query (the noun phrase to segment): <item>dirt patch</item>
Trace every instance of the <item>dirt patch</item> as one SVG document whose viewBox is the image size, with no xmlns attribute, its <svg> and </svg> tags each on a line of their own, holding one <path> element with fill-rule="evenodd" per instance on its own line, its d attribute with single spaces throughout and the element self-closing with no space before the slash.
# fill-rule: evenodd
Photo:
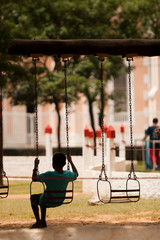
<svg viewBox="0 0 160 240">
<path fill-rule="evenodd" d="M 29 199 L 30 197 L 30 195 L 28 194 L 11 194 L 13 195 L 8 195 L 8 199 Z"/>
<path fill-rule="evenodd" d="M 148 216 L 147 213 L 142 213 L 138 214 L 142 217 L 139 217 L 137 213 L 133 218 L 128 217 L 127 220 L 125 215 L 97 215 L 91 218 L 82 216 L 80 216 L 64 219 L 49 219 L 47 220 L 48 228 L 59 227 L 79 226 L 90 225 L 122 225 L 120 226 L 127 225 L 143 225 L 141 226 L 150 225 L 155 225 L 160 224 L 160 218 L 156 218 L 154 219 Z M 10 221 L 2 221 L 4 222 L 0 222 L 0 230 L 14 229 L 29 228 L 34 222 Z"/>
</svg>

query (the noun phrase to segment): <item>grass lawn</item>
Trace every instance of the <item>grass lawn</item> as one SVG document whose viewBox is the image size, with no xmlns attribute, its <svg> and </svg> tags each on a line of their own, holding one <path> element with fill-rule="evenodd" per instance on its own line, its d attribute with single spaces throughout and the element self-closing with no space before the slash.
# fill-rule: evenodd
<svg viewBox="0 0 160 240">
<path fill-rule="evenodd" d="M 153 172 L 160 173 L 160 170 L 153 171 L 152 169 L 146 169 L 146 167 L 145 163 L 142 163 L 144 162 L 139 160 L 138 163 L 137 169 L 138 167 L 138 172 Z"/>
<path fill-rule="evenodd" d="M 160 213 L 160 200 L 147 200 L 143 199 L 136 203 L 122 204 L 115 203 L 111 204 L 91 206 L 90 207 L 87 203 L 91 196 L 82 194 L 82 181 L 75 181 L 75 194 L 73 202 L 70 204 L 55 208 L 51 208 L 47 210 L 47 219 L 60 219 L 65 220 L 77 218 L 85 220 L 86 218 L 89 219 L 102 221 L 103 217 L 107 216 L 111 216 L 115 219 L 124 221 L 130 218 L 130 221 L 136 217 L 137 221 L 143 218 L 144 220 L 148 221 L 147 218 L 151 221 L 159 221 Z M 19 221 L 33 221 L 34 217 L 30 206 L 29 193 L 30 181 L 10 181 L 10 197 L 6 199 L 0 199 L 0 222 Z M 29 195 L 21 199 L 19 195 L 23 195 L 24 193 Z M 14 195 L 14 198 L 11 197 Z M 15 193 L 17 196 L 16 198 Z"/>
<path fill-rule="evenodd" d="M 9 191 L 9 195 L 10 195 L 17 194 L 15 195 L 24 194 L 29 194 L 30 192 L 30 183 L 32 182 L 28 181 L 20 181 L 17 180 L 13 181 L 9 181 L 9 186 L 10 184 Z M 34 181 L 32 188 L 34 189 L 32 190 L 34 193 L 37 192 L 43 191 L 43 187 L 41 183 L 35 182 Z M 75 192 L 82 192 L 82 182 L 80 181 L 76 181 L 74 184 L 74 188 Z"/>
</svg>

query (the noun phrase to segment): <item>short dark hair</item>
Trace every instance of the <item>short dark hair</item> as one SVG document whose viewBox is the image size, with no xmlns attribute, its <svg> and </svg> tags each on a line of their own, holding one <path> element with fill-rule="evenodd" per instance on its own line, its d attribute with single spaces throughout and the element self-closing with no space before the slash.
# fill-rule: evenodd
<svg viewBox="0 0 160 240">
<path fill-rule="evenodd" d="M 52 162 L 56 164 L 58 167 L 63 168 L 66 163 L 66 156 L 62 153 L 58 152 L 54 154 L 52 158 Z"/>
<path fill-rule="evenodd" d="M 154 124 L 158 123 L 158 118 L 153 118 L 153 122 Z"/>
</svg>

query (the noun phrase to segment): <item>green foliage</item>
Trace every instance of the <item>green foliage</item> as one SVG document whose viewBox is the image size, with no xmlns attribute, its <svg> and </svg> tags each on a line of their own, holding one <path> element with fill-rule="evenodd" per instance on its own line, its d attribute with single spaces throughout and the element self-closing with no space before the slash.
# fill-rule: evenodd
<svg viewBox="0 0 160 240">
<path fill-rule="evenodd" d="M 119 1 L 110 1 L 112 0 L 105 1 L 95 0 L 97 1 L 85 0 L 80 1 L 78 0 L 56 0 L 52 1 L 48 0 L 41 0 L 33 1 L 29 0 L 22 3 L 19 1 L 10 1 L 4 2 L 3 7 L 3 16 L 16 26 L 12 30 L 12 34 L 17 38 L 30 38 L 34 39 L 41 38 L 63 39 L 86 38 L 107 38 L 110 33 L 110 26 L 112 17 L 116 15 Z"/>
<path fill-rule="evenodd" d="M 39 89 L 41 102 L 46 103 L 48 103 L 53 104 L 51 103 L 59 104 L 65 102 L 65 89 L 64 72 L 61 71 L 57 72 L 51 72 L 47 70 L 46 69 L 45 76 L 41 78 L 40 91 Z M 74 82 L 74 78 L 70 77 L 68 77 L 67 80 L 67 89 L 68 99 L 68 103 L 69 105 L 72 101 L 76 100 L 76 91 L 74 86 L 75 86 Z"/>
<path fill-rule="evenodd" d="M 117 13 L 116 18 L 114 18 L 112 23 L 113 31 L 113 37 L 120 38 L 159 38 L 160 36 L 160 4 L 159 0 L 140 0 L 142 1 L 136 0 L 132 1 L 128 0 L 123 0 L 125 1 L 120 1 L 120 5 L 118 10 Z"/>
<path fill-rule="evenodd" d="M 5 14 L 7 11 L 7 15 L 9 10 L 8 8 L 7 10 L 6 1 L 1 1 L 0 12 L 0 65 L 1 77 L 0 84 L 2 88 L 6 85 L 7 81 L 11 79 L 14 71 L 14 67 L 15 67 L 17 71 L 17 67 L 15 63 L 20 60 L 18 57 L 14 56 L 8 56 L 7 53 L 9 47 L 12 43 L 13 39 L 12 29 L 13 30 L 15 26 L 14 20 L 13 22 L 8 16 L 6 19 Z M 7 6 L 9 4 L 8 2 Z"/>
<path fill-rule="evenodd" d="M 99 0 L 53 0 L 55 1 L 47 0 L 24 1 L 18 0 L 1 0 L 0 13 L 0 52 L 2 53 L 0 57 L 0 65 L 2 74 L 1 79 L 2 86 L 11 86 L 5 90 L 7 95 L 13 97 L 12 104 L 26 104 L 29 111 L 33 112 L 33 103 L 34 99 L 33 84 L 30 68 L 24 65 L 18 64 L 20 60 L 12 56 L 8 57 L 6 54 L 8 48 L 14 38 L 31 39 L 75 39 L 130 38 L 160 38 L 160 7 L 159 0 L 136 0 L 132 1 L 128 0 L 123 1 L 119 0 L 114 1 L 110 0 L 105 1 Z M 90 105 L 90 114 L 92 114 L 92 103 L 99 99 L 100 87 L 99 79 L 100 73 L 99 63 L 95 57 L 86 56 L 82 59 L 76 56 L 76 64 L 71 61 L 69 70 L 72 75 L 70 78 L 71 85 L 68 85 L 68 89 L 69 103 L 76 100 L 77 91 L 82 92 L 86 97 Z M 47 70 L 45 76 L 41 79 L 40 90 L 40 98 L 43 103 L 56 103 L 58 105 L 64 101 L 64 86 L 62 72 L 62 67 L 58 73 L 57 59 L 55 57 L 56 64 L 54 73 Z M 119 74 L 120 70 L 124 68 L 121 57 L 110 57 L 104 62 L 105 78 L 105 83 Z M 114 93 L 112 96 L 106 96 L 105 101 L 110 97 L 114 97 Z M 46 71 L 46 66 L 43 67 Z M 92 124 L 94 125 L 93 119 Z"/>
<path fill-rule="evenodd" d="M 11 65 L 12 71 L 6 71 L 7 75 L 9 74 L 11 75 L 12 73 L 12 76 L 8 76 L 8 86 L 6 89 L 6 96 L 11 98 L 11 104 L 16 105 L 26 105 L 27 107 L 27 112 L 33 113 L 34 112 L 35 94 L 35 83 L 34 68 L 30 58 L 28 62 L 27 60 L 23 61 L 23 65 L 19 63 L 14 64 L 13 62 Z M 37 76 L 42 73 L 43 73 L 43 69 L 41 66 L 37 66 Z M 39 85 L 38 81 L 37 82 Z"/>
<path fill-rule="evenodd" d="M 89 101 L 94 102 L 97 100 L 97 96 L 100 95 L 101 91 L 101 86 L 100 77 L 101 73 L 100 66 L 100 62 L 97 58 L 90 56 L 86 56 L 76 65 L 75 70 L 78 75 L 79 83 L 78 88 L 80 92 L 84 93 L 84 94 L 87 98 Z M 124 68 L 122 63 L 122 59 L 119 57 L 109 57 L 103 62 L 104 78 L 104 89 L 108 80 L 109 80 L 114 77 L 118 76 L 119 72 Z M 105 99 L 107 100 L 108 97 L 106 95 Z"/>
</svg>

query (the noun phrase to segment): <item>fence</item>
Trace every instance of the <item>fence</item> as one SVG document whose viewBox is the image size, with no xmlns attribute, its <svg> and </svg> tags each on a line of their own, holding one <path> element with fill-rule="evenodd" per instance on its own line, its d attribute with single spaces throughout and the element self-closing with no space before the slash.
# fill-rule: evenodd
<svg viewBox="0 0 160 240">
<path fill-rule="evenodd" d="M 4 111 L 3 114 L 3 134 L 4 148 L 31 148 L 35 146 L 35 115 L 33 114 L 18 112 L 9 112 L 9 113 Z M 45 133 L 44 129 L 49 123 L 53 130 L 52 139 L 52 143 L 53 147 L 57 147 L 57 118 L 55 113 L 44 113 L 40 112 L 38 115 L 38 127 L 39 145 L 41 146 L 45 146 Z M 70 142 L 71 146 L 81 146 L 82 142 L 82 134 L 78 133 L 76 135 L 75 128 L 75 124 L 73 124 L 73 120 L 69 122 L 71 126 L 69 130 L 70 138 Z M 65 127 L 65 118 L 64 113 L 61 113 L 61 147 L 66 146 Z M 83 131 L 83 126 L 82 128 L 82 133 Z"/>
<path fill-rule="evenodd" d="M 13 111 L 14 112 L 9 112 L 3 111 L 3 121 L 4 143 L 4 148 L 15 148 L 34 147 L 35 142 L 34 129 L 34 114 L 29 114 L 29 113 Z M 83 147 L 83 131 L 86 124 L 89 126 L 89 119 L 88 115 L 84 112 L 78 112 L 78 115 L 75 116 L 75 112 L 73 110 L 69 115 L 69 128 L 70 146 L 75 147 Z M 38 115 L 39 137 L 39 144 L 45 147 L 45 135 L 44 128 L 49 124 L 52 128 L 53 132 L 52 137 L 52 143 L 53 147 L 57 147 L 57 116 L 55 111 L 43 112 L 39 111 Z M 119 142 L 121 138 L 120 128 L 122 121 L 125 125 L 125 129 L 124 138 L 127 144 L 129 144 L 129 127 L 128 114 L 125 112 L 121 112 L 115 114 L 111 122 L 110 115 L 104 120 L 107 122 L 107 126 L 111 125 L 115 127 L 116 133 L 116 137 L 115 141 Z M 145 117 L 143 113 L 134 113 L 134 122 L 133 120 L 134 128 L 133 130 L 134 134 L 134 139 L 142 139 L 144 136 L 144 121 Z M 62 147 L 66 146 L 65 137 L 65 112 L 61 111 L 61 145 Z M 98 124 L 98 121 L 95 122 Z"/>
</svg>

